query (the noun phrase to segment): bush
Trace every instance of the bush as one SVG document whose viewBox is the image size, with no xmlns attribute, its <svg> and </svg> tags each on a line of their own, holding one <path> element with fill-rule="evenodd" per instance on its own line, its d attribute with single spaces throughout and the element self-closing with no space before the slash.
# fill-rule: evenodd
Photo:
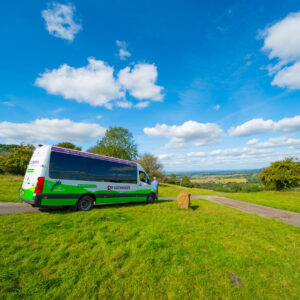
<svg viewBox="0 0 300 300">
<path fill-rule="evenodd" d="M 28 164 L 33 153 L 34 147 L 33 145 L 21 145 L 14 148 L 12 153 L 8 154 L 7 156 L 3 156 L 0 162 L 0 168 L 1 168 L 3 172 L 12 174 L 17 175 L 24 175 Z"/>
<path fill-rule="evenodd" d="M 273 162 L 270 167 L 265 168 L 260 175 L 261 180 L 268 190 L 283 190 L 289 188 L 296 187 L 300 186 L 300 164 L 292 158 L 286 158 L 285 160 Z"/>
</svg>

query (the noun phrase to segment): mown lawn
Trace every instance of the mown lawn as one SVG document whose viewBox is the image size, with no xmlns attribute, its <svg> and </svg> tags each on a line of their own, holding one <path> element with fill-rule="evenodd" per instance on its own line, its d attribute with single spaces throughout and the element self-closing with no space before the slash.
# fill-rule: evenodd
<svg viewBox="0 0 300 300">
<path fill-rule="evenodd" d="M 159 195 L 160 197 L 177 196 L 182 191 L 186 191 L 190 193 L 192 195 L 217 195 L 221 193 L 212 190 L 196 188 L 188 188 L 176 185 L 161 183 L 159 186 Z"/>
<path fill-rule="evenodd" d="M 19 191 L 22 185 L 23 180 L 23 176 L 5 175 L 0 175 L 0 202 L 20 202 L 19 197 Z"/>
<path fill-rule="evenodd" d="M 175 201 L 164 201 L 149 205 L 139 204 L 101 207 L 88 212 L 76 212 L 66 211 L 26 214 L 1 217 L 0 234 L 0 298 L 13 299 L 25 298 L 30 299 L 299 299 L 300 291 L 300 228 L 284 224 L 278 221 L 262 218 L 202 200 L 192 201 L 192 208 L 186 211 L 178 209 Z M 235 278 L 237 283 L 242 283 L 235 287 L 230 276 Z"/>
<path fill-rule="evenodd" d="M 223 196 L 230 198 L 242 201 L 249 202 L 271 207 L 281 209 L 292 211 L 300 213 L 300 192 L 292 192 L 262 191 L 264 192 L 248 193 L 229 193 Z"/>
</svg>

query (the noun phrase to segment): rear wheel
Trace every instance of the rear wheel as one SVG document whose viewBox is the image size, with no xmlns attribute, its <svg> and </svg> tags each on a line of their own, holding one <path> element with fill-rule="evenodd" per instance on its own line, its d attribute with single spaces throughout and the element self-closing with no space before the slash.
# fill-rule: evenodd
<svg viewBox="0 0 300 300">
<path fill-rule="evenodd" d="M 151 193 L 152 194 L 149 194 L 147 198 L 146 203 L 154 203 L 155 199 L 155 195 Z"/>
<path fill-rule="evenodd" d="M 78 210 L 83 211 L 87 211 L 92 209 L 94 205 L 94 199 L 91 197 L 87 195 L 82 197 L 78 200 L 77 206 Z"/>
</svg>

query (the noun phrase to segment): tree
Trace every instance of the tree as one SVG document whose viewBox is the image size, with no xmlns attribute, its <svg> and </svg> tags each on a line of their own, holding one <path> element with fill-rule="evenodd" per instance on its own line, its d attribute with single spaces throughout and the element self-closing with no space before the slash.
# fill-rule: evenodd
<svg viewBox="0 0 300 300">
<path fill-rule="evenodd" d="M 145 153 L 136 160 L 136 162 L 140 164 L 144 169 L 150 178 L 151 179 L 153 179 L 153 177 L 158 177 L 156 178 L 160 181 L 164 181 L 164 177 L 165 177 L 162 164 L 160 163 L 159 162 L 157 157 L 151 154 L 147 153 Z"/>
<path fill-rule="evenodd" d="M 135 160 L 138 154 L 137 147 L 134 141 L 133 136 L 128 130 L 122 127 L 109 127 L 106 132 L 103 138 L 97 142 L 97 145 L 87 150 L 89 152 L 113 157 L 128 160 Z"/>
<path fill-rule="evenodd" d="M 68 142 L 62 142 L 58 144 L 55 146 L 69 149 L 81 151 L 82 149 L 82 148 L 77 146 L 72 143 Z"/>
<path fill-rule="evenodd" d="M 14 148 L 13 152 L 4 157 L 1 164 L 4 172 L 13 174 L 18 175 L 24 175 L 28 164 L 32 155 L 34 150 L 34 146 L 29 144 L 30 145 L 21 145 Z"/>
<path fill-rule="evenodd" d="M 267 189 L 272 190 L 282 190 L 287 188 L 296 187 L 300 185 L 300 164 L 293 158 L 286 158 L 285 160 L 272 162 L 271 165 L 263 170 L 260 174 L 260 178 L 263 183 Z"/>
<path fill-rule="evenodd" d="M 181 183 L 182 186 L 187 187 L 193 187 L 193 184 L 188 177 L 189 176 L 182 176 Z"/>
<path fill-rule="evenodd" d="M 173 174 L 170 174 L 168 182 L 171 184 L 177 184 L 178 183 L 176 174 L 172 173 Z"/>
</svg>

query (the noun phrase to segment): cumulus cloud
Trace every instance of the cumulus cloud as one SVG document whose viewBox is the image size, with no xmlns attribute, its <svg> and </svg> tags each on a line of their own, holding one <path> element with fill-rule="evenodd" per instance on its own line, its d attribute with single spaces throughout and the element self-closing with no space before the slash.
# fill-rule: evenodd
<svg viewBox="0 0 300 300">
<path fill-rule="evenodd" d="M 222 107 L 218 104 L 214 106 L 214 110 L 218 110 Z"/>
<path fill-rule="evenodd" d="M 272 161 L 282 159 L 288 156 L 300 155 L 298 150 L 293 150 L 293 152 L 277 152 L 273 149 L 264 149 L 266 148 L 255 149 L 248 147 L 244 147 L 242 148 L 217 149 L 208 153 L 200 152 L 178 153 L 168 153 L 157 155 L 160 161 L 167 170 L 197 170 L 214 169 L 218 170 L 248 168 L 263 167 L 268 165 Z"/>
<path fill-rule="evenodd" d="M 88 58 L 88 65 L 83 67 L 76 68 L 65 64 L 56 69 L 48 70 L 41 74 L 35 81 L 35 85 L 44 89 L 50 94 L 63 96 L 66 99 L 75 100 L 80 103 L 84 102 L 94 106 L 104 106 L 110 110 L 115 102 L 116 106 L 127 108 L 134 106 L 125 100 L 125 95 L 126 91 L 139 100 L 145 99 L 149 100 L 160 101 L 164 98 L 161 92 L 163 88 L 156 85 L 155 82 L 157 78 L 157 68 L 152 64 L 138 64 L 134 66 L 132 70 L 128 67 L 120 71 L 117 79 L 114 75 L 114 68 L 108 65 L 103 61 L 92 58 Z M 144 108 L 149 105 L 149 101 L 145 101 L 135 105 L 136 108 Z"/>
<path fill-rule="evenodd" d="M 276 122 L 272 120 L 264 120 L 260 118 L 253 119 L 240 125 L 236 127 L 232 127 L 229 131 L 230 136 L 250 136 L 256 134 L 260 134 L 268 132 L 295 132 L 300 130 L 300 115 L 292 118 L 284 118 Z"/>
<path fill-rule="evenodd" d="M 109 101 L 122 97 L 122 93 L 120 91 L 120 87 L 113 74 L 114 68 L 109 66 L 104 62 L 100 60 L 96 60 L 93 58 L 88 58 L 88 65 L 84 67 L 76 68 L 69 66 L 65 64 L 58 68 L 51 71 L 47 71 L 41 75 L 35 82 L 36 85 L 45 89 L 50 94 L 61 95 L 66 99 L 73 99 L 79 102 L 84 102 L 94 106 L 106 106 L 110 108 Z"/>
<path fill-rule="evenodd" d="M 247 145 L 251 145 L 255 144 L 259 142 L 259 139 L 253 138 L 255 139 L 252 139 L 248 141 L 247 140 Z"/>
<path fill-rule="evenodd" d="M 75 6 L 71 4 L 62 4 L 53 2 L 49 5 L 48 9 L 42 11 L 42 16 L 46 23 L 46 28 L 49 33 L 54 36 L 60 38 L 72 41 L 77 33 L 82 29 L 82 26 L 74 21 Z"/>
<path fill-rule="evenodd" d="M 188 121 L 178 126 L 176 125 L 156 124 L 156 126 L 152 128 L 144 128 L 144 133 L 147 135 L 157 137 L 164 137 L 170 139 L 170 142 L 165 146 L 168 148 L 180 148 L 185 147 L 190 143 L 196 146 L 212 145 L 218 143 L 223 133 L 222 129 L 216 124 L 212 123 L 200 123 L 193 121 Z"/>
<path fill-rule="evenodd" d="M 125 90 L 129 91 L 130 95 L 140 100 L 145 99 L 157 101 L 162 101 L 164 97 L 162 93 L 163 88 L 155 84 L 158 76 L 157 67 L 153 64 L 143 64 L 136 64 L 133 68 L 127 67 L 121 70 L 118 75 L 119 82 Z"/>
<path fill-rule="evenodd" d="M 276 74 L 271 84 L 281 87 L 286 87 L 292 89 L 300 89 L 300 37 L 299 33 L 300 23 L 300 12 L 288 14 L 288 16 L 269 27 L 263 31 L 262 36 L 264 39 L 264 43 L 263 50 L 267 52 L 269 59 L 277 59 L 277 64 L 268 68 L 271 74 Z"/>
<path fill-rule="evenodd" d="M 134 106 L 137 108 L 142 109 L 148 107 L 150 103 L 149 101 L 143 101 L 138 103 Z"/>
<path fill-rule="evenodd" d="M 54 141 L 54 142 L 61 141 L 71 141 L 77 143 L 82 143 L 97 139 L 105 134 L 106 129 L 97 124 L 93 123 L 75 122 L 68 119 L 51 119 L 43 118 L 27 123 L 0 122 L 0 137 L 4 143 L 36 143 Z"/>
<path fill-rule="evenodd" d="M 124 100 L 125 101 L 120 101 L 116 102 L 116 106 L 117 106 L 121 108 L 130 108 L 132 107 L 132 103 L 128 101 Z"/>
<path fill-rule="evenodd" d="M 125 60 L 132 55 L 131 54 L 127 49 L 127 45 L 128 46 L 126 42 L 125 41 L 121 41 L 117 40 L 116 43 L 119 49 L 119 50 L 118 54 L 121 60 Z"/>
<path fill-rule="evenodd" d="M 255 148 L 270 148 L 283 147 L 296 148 L 300 148 L 300 139 L 293 138 L 288 136 L 280 136 L 282 137 L 270 138 L 265 142 L 261 142 L 254 145 Z"/>
</svg>

